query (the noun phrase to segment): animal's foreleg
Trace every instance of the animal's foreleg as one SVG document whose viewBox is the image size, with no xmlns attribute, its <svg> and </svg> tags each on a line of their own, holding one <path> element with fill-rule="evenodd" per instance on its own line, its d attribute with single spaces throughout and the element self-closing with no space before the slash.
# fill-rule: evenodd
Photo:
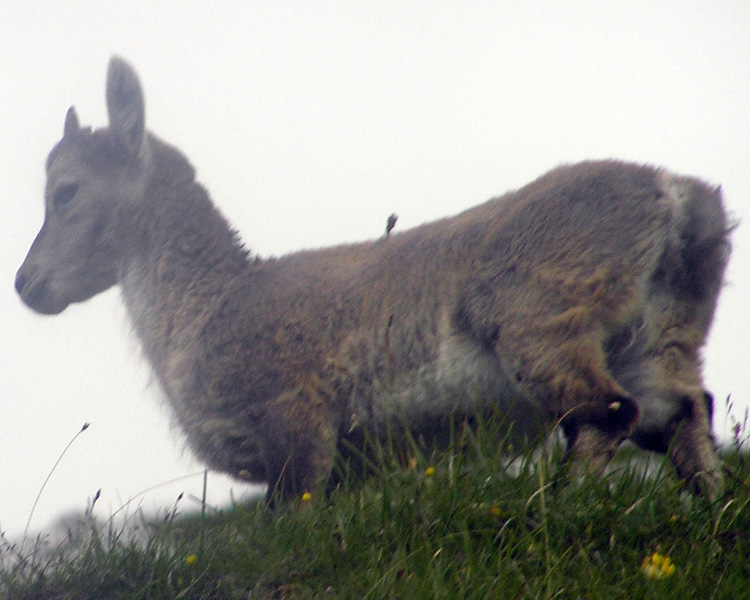
<svg viewBox="0 0 750 600">
<path fill-rule="evenodd" d="M 570 475 L 575 478 L 587 474 L 598 476 L 602 474 L 607 465 L 616 452 L 620 444 L 628 435 L 630 427 L 637 417 L 638 412 L 635 403 L 628 398 L 613 401 L 603 410 L 597 411 L 599 415 L 569 415 L 563 419 L 562 424 L 568 444 L 566 459 L 570 466 Z"/>
<path fill-rule="evenodd" d="M 309 492 L 323 489 L 331 474 L 333 468 L 340 419 L 333 414 L 326 397 L 322 395 L 318 385 L 312 383 L 284 393 L 272 402 L 264 426 L 264 454 L 268 478 L 267 500 L 271 505 L 276 500 L 287 500 Z"/>
<path fill-rule="evenodd" d="M 690 490 L 700 494 L 711 500 L 716 500 L 722 493 L 724 488 L 719 459 L 716 454 L 711 428 L 709 405 L 711 399 L 709 395 L 702 392 L 700 394 L 684 397 L 682 401 L 683 409 L 680 414 L 681 418 L 674 427 L 674 434 L 669 445 L 668 454 L 674 465 L 679 477 L 685 480 Z"/>
</svg>

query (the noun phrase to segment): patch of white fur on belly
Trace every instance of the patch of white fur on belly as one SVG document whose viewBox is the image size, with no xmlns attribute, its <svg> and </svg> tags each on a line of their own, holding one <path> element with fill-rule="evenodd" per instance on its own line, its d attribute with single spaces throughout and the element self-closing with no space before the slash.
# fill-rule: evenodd
<svg viewBox="0 0 750 600">
<path fill-rule="evenodd" d="M 461 334 L 447 335 L 440 351 L 437 369 L 437 384 L 441 392 L 439 396 L 442 402 L 450 404 L 435 407 L 439 410 L 457 410 L 467 412 L 496 410 L 507 418 L 516 434 L 535 439 L 540 435 L 545 421 L 542 411 L 524 393 L 499 354 L 480 345 L 471 337 Z"/>
<path fill-rule="evenodd" d="M 452 335 L 447 337 L 441 347 L 438 362 L 438 382 L 443 387 L 465 390 L 468 395 L 463 401 L 468 402 L 466 409 L 473 409 L 487 405 L 492 405 L 510 396 L 518 396 L 520 391 L 514 381 L 512 381 L 506 368 L 499 361 L 495 354 L 477 344 L 475 340 L 463 335 Z M 472 400 L 471 395 L 477 396 Z"/>
</svg>

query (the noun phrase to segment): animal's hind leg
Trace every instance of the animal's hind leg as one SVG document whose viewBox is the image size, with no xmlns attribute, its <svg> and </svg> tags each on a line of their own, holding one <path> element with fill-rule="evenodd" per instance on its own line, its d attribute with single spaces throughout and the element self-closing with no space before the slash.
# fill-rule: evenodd
<svg viewBox="0 0 750 600">
<path fill-rule="evenodd" d="M 644 448 L 668 454 L 680 478 L 686 481 L 691 490 L 714 500 L 722 493 L 723 485 L 719 461 L 717 457 L 711 427 L 713 398 L 703 389 L 696 350 L 691 351 L 674 339 L 674 334 L 682 329 L 674 329 L 667 332 L 656 348 L 648 355 L 649 368 L 646 372 L 653 373 L 656 383 L 653 394 L 644 398 L 643 417 L 633 435 L 634 441 Z"/>
<path fill-rule="evenodd" d="M 622 441 L 628 437 L 638 418 L 638 408 L 633 398 L 620 385 L 608 370 L 599 335 L 591 333 L 577 338 L 561 340 L 555 348 L 549 347 L 544 352 L 544 359 L 538 360 L 535 381 L 539 393 L 547 398 L 553 417 L 559 418 L 568 443 L 567 459 L 573 477 L 585 472 L 597 475 L 601 473 L 615 453 Z M 554 340 L 545 340 L 545 344 L 554 345 Z M 550 370 L 544 373 L 545 366 Z"/>
<path fill-rule="evenodd" d="M 669 454 L 679 476 L 694 490 L 712 499 L 720 494 L 722 487 L 719 464 L 715 451 L 711 430 L 712 398 L 702 387 L 698 349 L 706 331 L 694 318 L 688 302 L 679 302 L 669 294 L 654 293 L 650 298 L 640 325 L 635 329 L 627 329 L 631 334 L 630 343 L 624 345 L 616 342 L 608 347 L 610 368 L 619 382 L 632 393 L 640 408 L 639 421 L 631 436 L 632 440 L 644 449 Z"/>
<path fill-rule="evenodd" d="M 668 454 L 676 469 L 678 476 L 687 482 L 691 489 L 712 500 L 718 498 L 723 490 L 723 481 L 711 430 L 710 408 L 713 400 L 707 392 L 695 390 L 693 394 L 681 396 L 681 419 L 676 423 L 675 432 L 668 449 Z"/>
<path fill-rule="evenodd" d="M 618 383 L 608 368 L 604 344 L 608 332 L 617 323 L 626 322 L 640 290 L 634 283 L 614 269 L 602 269 L 587 278 L 571 279 L 546 275 L 546 282 L 487 292 L 480 286 L 466 297 L 464 308 L 456 314 L 457 328 L 471 331 L 475 338 L 494 348 L 499 363 L 506 365 L 522 393 L 530 398 L 553 419 L 560 419 L 568 444 L 568 461 L 573 472 L 600 472 L 623 440 L 628 437 L 638 417 L 638 408 L 630 394 Z"/>
<path fill-rule="evenodd" d="M 638 408 L 634 400 L 620 385 L 608 370 L 602 340 L 605 334 L 593 329 L 571 336 L 569 331 L 556 334 L 554 328 L 547 328 L 533 336 L 527 331 L 523 338 L 524 346 L 516 349 L 517 379 L 539 401 L 553 419 L 560 419 L 568 444 L 567 460 L 574 475 L 586 472 L 597 474 L 603 470 L 623 440 L 628 437 L 638 417 Z"/>
<path fill-rule="evenodd" d="M 574 473 L 584 471 L 601 472 L 622 441 L 628 437 L 638 419 L 638 407 L 630 392 L 618 382 L 609 368 L 605 346 L 611 332 L 630 322 L 643 300 L 645 283 L 640 275 L 656 257 L 649 244 L 644 244 L 645 249 L 627 264 L 624 259 L 614 258 L 592 265 L 581 257 L 578 265 L 558 264 L 552 260 L 536 268 L 532 274 L 519 279 L 515 286 L 500 288 L 478 285 L 466 299 L 465 320 L 479 339 L 487 339 L 487 331 L 497 331 L 495 350 L 508 364 L 521 389 L 538 403 L 552 419 L 560 419 L 568 444 L 568 461 Z"/>
</svg>

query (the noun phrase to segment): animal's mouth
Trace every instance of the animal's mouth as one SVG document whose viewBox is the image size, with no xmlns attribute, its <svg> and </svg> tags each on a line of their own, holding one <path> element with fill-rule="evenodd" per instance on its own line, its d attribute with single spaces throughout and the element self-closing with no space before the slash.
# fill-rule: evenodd
<svg viewBox="0 0 750 600">
<path fill-rule="evenodd" d="M 67 303 L 58 301 L 53 296 L 50 292 L 47 278 L 35 275 L 36 274 L 27 275 L 22 267 L 17 273 L 15 283 L 15 287 L 19 295 L 24 303 L 33 310 L 38 313 L 48 315 L 55 315 L 60 313 L 67 307 Z"/>
</svg>

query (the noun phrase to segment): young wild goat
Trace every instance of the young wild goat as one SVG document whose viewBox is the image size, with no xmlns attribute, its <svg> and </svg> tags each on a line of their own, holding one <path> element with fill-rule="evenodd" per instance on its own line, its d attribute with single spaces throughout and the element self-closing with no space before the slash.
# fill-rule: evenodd
<svg viewBox="0 0 750 600">
<path fill-rule="evenodd" d="M 419 438 L 444 433 L 449 423 L 478 414 L 505 414 L 519 433 L 534 437 L 541 421 L 561 420 L 573 472 L 600 471 L 626 437 L 645 449 L 668 453 L 679 475 L 694 490 L 714 499 L 722 492 L 722 479 L 711 433 L 712 399 L 702 385 L 700 353 L 713 317 L 729 253 L 729 228 L 719 189 L 648 166 L 605 161 L 559 167 L 526 186 L 452 217 L 365 243 L 299 252 L 274 260 L 252 259 L 196 179 L 194 169 L 179 151 L 145 130 L 143 93 L 136 74 L 125 61 L 113 57 L 107 76 L 108 129 L 81 128 L 73 107 L 67 112 L 63 137 L 46 159 L 45 221 L 17 274 L 15 285 L 24 302 L 38 313 L 55 314 L 118 283 L 141 344 L 193 450 L 210 467 L 248 481 L 269 482 L 268 494 L 286 497 L 317 488 L 329 480 L 337 453 L 364 432 L 377 436 L 410 431 Z"/>
</svg>

